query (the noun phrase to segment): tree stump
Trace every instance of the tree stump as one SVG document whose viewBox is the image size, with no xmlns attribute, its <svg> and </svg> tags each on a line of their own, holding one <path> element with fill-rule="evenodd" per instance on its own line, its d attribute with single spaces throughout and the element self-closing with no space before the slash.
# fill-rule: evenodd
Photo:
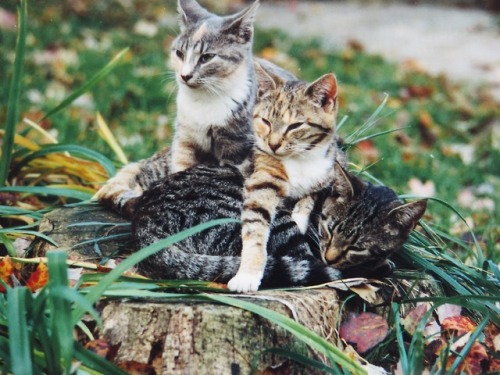
<svg viewBox="0 0 500 375">
<path fill-rule="evenodd" d="M 273 353 L 265 353 L 266 349 L 278 348 L 322 360 L 320 356 L 285 330 L 256 315 L 241 309 L 215 303 L 194 301 L 189 299 L 161 301 L 103 300 L 97 304 L 104 326 L 99 335 L 117 350 L 112 360 L 116 363 L 133 362 L 150 365 L 156 374 L 248 374 L 255 370 L 261 373 L 273 368 L 272 373 L 318 373 Z M 77 261 L 98 262 L 104 258 L 126 256 L 133 248 L 127 221 L 116 214 L 96 205 L 85 205 L 55 210 L 45 215 L 39 229 L 58 243 L 57 247 L 43 240 L 38 240 L 34 247 L 35 256 L 44 256 L 47 251 L 57 248 L 67 250 L 69 259 Z M 339 295 L 333 288 L 292 291 L 261 291 L 249 296 L 235 296 L 239 298 L 245 298 L 296 320 L 300 323 L 333 342 L 336 338 L 334 332 L 339 320 Z"/>
</svg>

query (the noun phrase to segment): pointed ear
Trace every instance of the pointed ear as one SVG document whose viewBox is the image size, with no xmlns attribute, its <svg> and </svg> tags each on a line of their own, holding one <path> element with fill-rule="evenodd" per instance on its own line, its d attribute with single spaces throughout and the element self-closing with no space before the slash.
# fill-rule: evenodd
<svg viewBox="0 0 500 375">
<path fill-rule="evenodd" d="M 309 85 L 306 90 L 306 94 L 315 105 L 322 108 L 327 112 L 331 112 L 336 110 L 337 92 L 337 82 L 336 78 L 334 74 L 329 73 L 324 75 L 314 82 Z"/>
<path fill-rule="evenodd" d="M 182 30 L 189 24 L 197 23 L 200 19 L 205 18 L 211 14 L 202 7 L 194 0 L 178 0 L 178 12 L 180 16 L 180 26 Z"/>
<path fill-rule="evenodd" d="M 360 179 L 343 168 L 337 161 L 335 164 L 335 176 L 334 181 L 332 185 L 332 196 L 338 194 L 339 198 L 350 199 L 360 195 L 365 188 L 365 183 Z"/>
<path fill-rule="evenodd" d="M 406 228 L 409 232 L 413 229 L 424 214 L 427 207 L 427 200 L 420 200 L 410 203 L 404 204 L 395 208 L 390 211 L 388 216 L 396 222 L 400 226 Z"/>
<path fill-rule="evenodd" d="M 283 82 L 281 78 L 267 71 L 254 59 L 254 67 L 258 84 L 257 98 L 260 98 L 266 93 L 274 90 L 281 85 Z"/>
<path fill-rule="evenodd" d="M 241 44 L 245 44 L 251 41 L 253 36 L 253 26 L 256 16 L 256 12 L 259 5 L 259 0 L 256 0 L 251 6 L 244 10 L 234 15 L 227 18 L 225 27 L 224 32 L 234 35 L 236 37 L 236 41 Z"/>
</svg>

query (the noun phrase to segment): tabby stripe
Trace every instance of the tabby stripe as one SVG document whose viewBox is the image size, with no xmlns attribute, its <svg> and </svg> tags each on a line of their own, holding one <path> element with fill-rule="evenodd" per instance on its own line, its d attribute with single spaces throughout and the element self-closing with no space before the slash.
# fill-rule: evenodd
<svg viewBox="0 0 500 375">
<path fill-rule="evenodd" d="M 245 187 L 248 192 L 252 192 L 258 190 L 262 190 L 269 189 L 275 191 L 281 198 L 285 195 L 282 188 L 278 185 L 272 182 L 261 182 L 263 183 L 258 183 L 248 186 Z"/>
<path fill-rule="evenodd" d="M 244 212 L 246 210 L 251 211 L 258 214 L 268 223 L 270 223 L 271 219 L 271 215 L 269 211 L 264 208 L 256 206 L 247 206 L 243 208 Z M 242 220 L 244 221 L 242 222 L 247 223 L 255 221 L 260 221 L 257 219 L 253 220 L 249 219 Z"/>
<path fill-rule="evenodd" d="M 321 133 L 317 135 L 315 140 L 311 141 L 308 147 L 307 146 L 307 150 L 311 150 L 312 149 L 317 145 L 323 141 L 323 140 L 329 135 L 325 133 Z"/>
<path fill-rule="evenodd" d="M 314 128 L 321 129 L 319 130 L 325 131 L 329 133 L 331 132 L 331 130 L 320 124 L 315 123 L 307 122 L 308 125 Z"/>
</svg>

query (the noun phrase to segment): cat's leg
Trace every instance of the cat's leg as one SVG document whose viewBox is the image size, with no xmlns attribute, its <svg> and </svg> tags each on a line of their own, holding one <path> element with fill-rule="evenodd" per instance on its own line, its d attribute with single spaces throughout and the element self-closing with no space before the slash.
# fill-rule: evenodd
<svg viewBox="0 0 500 375">
<path fill-rule="evenodd" d="M 172 142 L 171 152 L 170 169 L 171 173 L 177 173 L 188 169 L 198 164 L 196 155 L 197 147 L 199 149 L 200 139 L 195 139 L 180 128 L 178 126 Z"/>
<path fill-rule="evenodd" d="M 284 197 L 288 196 L 288 183 L 286 173 L 278 161 L 264 155 L 255 155 L 255 172 L 245 181 L 244 196 L 244 202 L 242 214 L 242 253 L 240 266 L 237 273 L 228 283 L 228 288 L 233 291 L 240 292 L 248 292 L 257 291 L 262 279 L 267 259 L 267 244 L 272 223 L 278 206 Z"/>
<path fill-rule="evenodd" d="M 109 179 L 99 190 L 92 199 L 98 201 L 103 205 L 123 214 L 125 216 L 130 216 L 133 209 L 133 201 L 138 197 L 154 182 L 167 175 L 168 171 L 169 149 L 165 148 L 147 159 L 132 163 L 126 165 L 119 170 L 116 175 Z"/>
<path fill-rule="evenodd" d="M 308 228 L 310 215 L 314 207 L 315 203 L 314 198 L 310 195 L 299 200 L 295 205 L 292 214 L 292 219 L 294 220 L 302 234 L 306 233 Z"/>
</svg>

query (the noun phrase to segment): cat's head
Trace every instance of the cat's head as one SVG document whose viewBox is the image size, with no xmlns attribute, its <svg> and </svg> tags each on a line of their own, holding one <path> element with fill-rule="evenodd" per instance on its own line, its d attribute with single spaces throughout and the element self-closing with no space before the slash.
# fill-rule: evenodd
<svg viewBox="0 0 500 375">
<path fill-rule="evenodd" d="M 253 25 L 259 0 L 255 1 L 250 7 L 236 14 L 223 17 L 211 13 L 204 9 L 194 0 L 178 0 L 178 9 L 180 16 L 180 33 L 174 41 L 171 48 L 170 63 L 176 74 L 179 85 L 193 89 L 201 88 L 216 93 L 225 90 L 224 82 L 228 81 L 229 77 L 244 69 L 247 61 L 251 64 L 251 51 L 253 39 Z"/>
<path fill-rule="evenodd" d="M 254 111 L 254 131 L 256 138 L 256 145 L 265 152 L 278 157 L 300 156 L 309 151 L 331 143 L 335 133 L 335 117 L 337 109 L 337 82 L 334 74 L 326 74 L 312 83 L 284 80 L 272 72 L 265 71 L 257 62 L 255 68 L 258 81 L 258 94 L 257 101 Z"/>
<path fill-rule="evenodd" d="M 406 204 L 400 201 L 390 188 L 383 186 L 375 186 L 365 182 L 345 170 L 337 163 L 335 181 L 329 194 L 323 206 L 319 228 L 320 245 L 323 261 L 338 269 L 347 269 L 361 265 L 375 268 L 383 263 L 394 252 L 400 249 L 427 208 L 427 200 L 421 200 Z"/>
</svg>

